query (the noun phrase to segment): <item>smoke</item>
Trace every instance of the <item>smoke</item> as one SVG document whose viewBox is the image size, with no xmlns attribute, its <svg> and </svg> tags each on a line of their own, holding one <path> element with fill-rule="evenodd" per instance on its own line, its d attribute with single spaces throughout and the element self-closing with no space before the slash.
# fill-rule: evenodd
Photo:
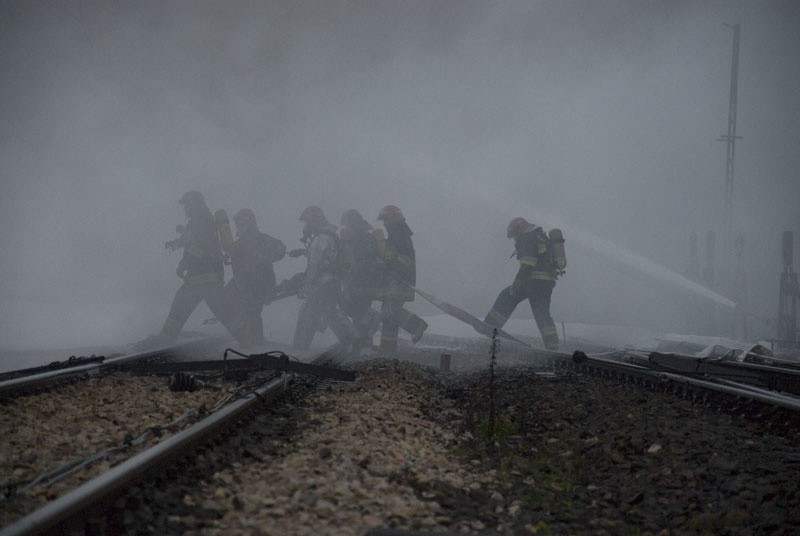
<svg viewBox="0 0 800 536">
<path fill-rule="evenodd" d="M 0 6 L 0 205 L 0 304 L 0 348 L 125 343 L 159 330 L 179 281 L 173 274 L 178 258 L 162 249 L 184 217 L 176 201 L 185 190 L 201 189 L 213 210 L 253 208 L 261 228 L 295 248 L 300 235 L 299 214 L 306 205 L 321 205 L 334 223 L 345 209 L 357 208 L 372 222 L 383 204 L 400 205 L 415 233 L 420 286 L 481 316 L 516 270 L 504 229 L 511 217 L 546 213 L 681 274 L 688 267 L 688 234 L 722 230 L 725 146 L 715 139 L 726 130 L 732 33 L 722 23 L 742 24 L 735 196 L 736 230 L 745 233 L 751 307 L 766 317 L 774 314 L 782 230 L 800 230 L 797 140 L 800 116 L 794 91 L 800 78 L 798 8 L 790 2 L 645 2 L 469 1 L 410 2 L 334 0 L 249 2 L 3 2 Z M 667 291 L 630 278 L 591 250 L 570 249 L 578 237 L 567 234 L 568 272 L 555 289 L 552 309 L 558 320 L 644 325 L 666 330 L 684 329 L 682 306 Z M 290 341 L 296 302 L 264 312 L 268 331 L 277 340 Z M 304 268 L 301 260 L 283 260 L 275 266 L 280 280 Z M 196 330 L 209 311 L 197 310 L 187 328 Z M 410 307 L 422 314 L 433 310 L 420 300 Z"/>
</svg>

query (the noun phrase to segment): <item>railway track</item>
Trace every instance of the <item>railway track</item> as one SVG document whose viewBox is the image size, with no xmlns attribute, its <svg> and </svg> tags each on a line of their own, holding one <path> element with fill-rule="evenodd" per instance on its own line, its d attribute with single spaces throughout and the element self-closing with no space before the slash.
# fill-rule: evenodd
<svg viewBox="0 0 800 536">
<path fill-rule="evenodd" d="M 614 378 L 670 393 L 677 396 L 699 400 L 705 402 L 713 399 L 718 405 L 728 406 L 734 411 L 746 408 L 746 412 L 762 418 L 769 412 L 785 427 L 789 422 L 800 423 L 800 371 L 793 367 L 757 365 L 751 363 L 698 358 L 686 355 L 633 351 L 610 352 L 603 355 L 590 356 L 577 350 L 571 356 L 543 354 L 540 358 L 550 366 L 565 371 Z"/>
<path fill-rule="evenodd" d="M 183 473 L 192 473 L 198 469 L 187 470 L 175 461 L 200 445 L 207 445 L 212 436 L 220 437 L 222 422 L 230 420 L 220 412 L 215 412 L 204 425 L 198 422 L 157 445 L 115 466 L 107 472 L 0 531 L 2 535 L 74 530 L 79 533 L 90 525 L 100 534 L 134 506 L 147 510 L 159 494 L 158 488 L 175 486 L 164 482 L 144 486 L 137 492 L 129 489 L 144 476 L 165 467 L 166 480 L 185 480 Z M 531 360 L 530 353 L 506 348 L 503 355 L 511 361 L 524 359 L 542 374 L 558 377 L 584 376 L 610 379 L 628 386 L 640 386 L 718 409 L 725 407 L 762 419 L 771 419 L 780 424 L 776 427 L 789 433 L 799 408 L 796 396 L 701 373 L 682 374 L 663 370 L 663 359 L 659 370 L 646 366 L 642 360 L 651 357 L 640 353 L 620 352 L 604 355 L 595 355 L 536 352 Z M 261 407 L 262 400 L 291 396 L 290 389 L 299 377 L 295 374 L 283 373 L 268 381 L 261 387 L 226 407 L 232 421 L 238 415 L 240 423 L 251 420 L 255 407 Z M 446 346 L 409 351 L 408 358 L 431 365 L 437 364 L 439 354 L 445 351 L 486 366 L 486 342 L 448 340 Z M 258 440 L 243 439 L 234 431 L 227 434 L 220 442 L 230 444 L 225 454 L 207 455 L 216 458 L 215 469 L 242 463 L 229 460 L 243 455 L 241 444 L 250 444 Z M 285 415 L 279 413 L 282 424 L 290 428 L 294 426 Z M 291 437 L 279 434 L 272 441 L 291 441 Z M 137 494 L 150 497 L 139 502 L 130 499 Z M 180 511 L 183 497 L 171 500 Z M 115 508 L 108 496 L 127 497 L 118 500 Z M 195 460 L 186 467 L 202 466 L 204 462 Z M 181 520 L 174 531 L 179 532 L 186 527 Z M 193 499 L 193 509 L 205 502 Z M 766 370 L 757 370 L 762 382 Z M 96 506 L 100 497 L 105 498 L 100 509 Z M 317 389 L 309 382 L 302 389 Z M 183 519 L 190 516 L 185 513 L 173 517 Z M 184 494 L 191 484 L 183 483 Z M 240 420 L 243 415 L 250 415 L 250 419 Z M 773 387 L 787 383 L 772 382 Z M 213 523 L 208 519 L 198 523 Z M 180 451 L 180 455 L 166 453 Z M 233 500 L 233 510 L 238 504 Z"/>
<path fill-rule="evenodd" d="M 611 350 L 595 347 L 591 351 L 555 352 L 539 349 L 531 350 L 508 342 L 500 353 L 500 363 L 506 366 L 513 365 L 531 366 L 542 373 L 564 374 L 585 374 L 591 376 L 614 378 L 620 381 L 670 393 L 683 398 L 706 399 L 716 397 L 719 402 L 738 407 L 748 403 L 753 407 L 780 409 L 784 417 L 800 416 L 800 362 L 783 361 L 767 356 L 751 353 L 737 360 L 712 357 L 699 358 L 695 356 L 653 351 L 629 350 Z M 483 341 L 442 338 L 438 342 L 451 347 L 442 346 L 442 352 L 486 354 L 487 343 Z M 488 359 L 483 357 L 482 362 L 471 363 L 473 367 L 487 365 Z"/>
<path fill-rule="evenodd" d="M 155 362 L 185 359 L 196 359 L 202 356 L 217 355 L 230 339 L 224 338 L 208 338 L 204 337 L 173 346 L 131 354 L 110 356 L 71 357 L 64 361 L 51 363 L 50 365 L 0 374 L 0 400 L 38 393 L 55 387 L 109 374 L 138 363 Z"/>
<path fill-rule="evenodd" d="M 341 379 L 351 379 L 352 375 L 324 367 L 336 358 L 336 349 L 319 357 L 316 365 L 293 362 L 281 352 L 228 360 L 226 349 L 224 361 L 176 361 L 176 356 L 197 356 L 184 347 L 140 354 L 135 357 L 80 369 L 14 379 L 12 392 L 20 397 L 5 401 L 15 409 L 4 414 L 4 429 L 14 432 L 3 437 L 3 466 L 5 475 L 3 505 L 3 525 L 21 513 L 29 514 L 12 522 L 0 534 L 62 533 L 76 519 L 86 520 L 86 509 L 94 509 L 154 470 L 167 466 L 179 456 L 217 435 L 243 417 L 288 392 L 299 375 L 285 370 L 329 375 Z M 48 434 L 47 418 L 56 418 L 61 424 Z M 33 476 L 44 465 L 50 468 Z M 86 526 L 79 526 L 76 533 L 83 533 Z M 32 512 L 27 511 L 45 502 L 43 506 Z"/>
</svg>

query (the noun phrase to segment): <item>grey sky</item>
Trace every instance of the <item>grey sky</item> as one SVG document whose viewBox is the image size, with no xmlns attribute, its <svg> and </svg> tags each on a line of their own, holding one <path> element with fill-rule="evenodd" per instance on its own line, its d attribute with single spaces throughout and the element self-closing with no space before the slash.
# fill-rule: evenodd
<svg viewBox="0 0 800 536">
<path fill-rule="evenodd" d="M 745 232 L 751 303 L 760 315 L 775 316 L 781 230 L 800 231 L 800 108 L 796 99 L 800 72 L 800 5 L 795 2 L 509 1 L 60 2 L 0 1 L 0 177 L 0 347 L 128 342 L 158 330 L 179 282 L 174 273 L 178 255 L 167 256 L 162 247 L 183 219 L 177 200 L 186 189 L 201 189 L 213 209 L 253 208 L 263 229 L 295 248 L 300 235 L 299 214 L 308 204 L 319 204 L 335 224 L 345 209 L 357 208 L 372 222 L 385 203 L 400 205 L 416 235 L 419 286 L 482 316 L 516 271 L 504 229 L 511 217 L 546 212 L 681 273 L 688 267 L 688 232 L 722 231 L 725 145 L 715 139 L 726 131 L 732 33 L 723 23 L 742 24 L 735 196 L 736 229 Z M 676 293 L 626 276 L 592 252 L 573 248 L 567 235 L 568 272 L 554 293 L 553 311 L 557 321 L 639 324 L 672 331 L 684 327 Z M 294 319 L 272 307 L 265 315 L 288 341 Z M 275 267 L 280 279 L 302 269 L 301 261 L 285 260 Z M 413 307 L 422 314 L 433 310 L 419 300 Z"/>
</svg>

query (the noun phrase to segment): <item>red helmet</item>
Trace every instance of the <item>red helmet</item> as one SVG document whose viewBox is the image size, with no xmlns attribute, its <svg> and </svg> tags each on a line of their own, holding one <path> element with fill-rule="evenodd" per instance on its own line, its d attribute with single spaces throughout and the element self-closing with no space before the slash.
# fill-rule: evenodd
<svg viewBox="0 0 800 536">
<path fill-rule="evenodd" d="M 397 206 L 393 205 L 385 205 L 379 212 L 377 219 L 382 220 L 387 223 L 396 223 L 404 220 L 405 219 L 401 211 Z"/>
<path fill-rule="evenodd" d="M 317 206 L 308 206 L 302 213 L 299 219 L 305 222 L 311 226 L 317 228 L 321 227 L 328 223 L 321 208 Z"/>
<path fill-rule="evenodd" d="M 507 228 L 507 237 L 512 238 L 517 236 L 525 232 L 531 225 L 528 221 L 521 217 L 517 217 L 511 220 Z"/>
</svg>

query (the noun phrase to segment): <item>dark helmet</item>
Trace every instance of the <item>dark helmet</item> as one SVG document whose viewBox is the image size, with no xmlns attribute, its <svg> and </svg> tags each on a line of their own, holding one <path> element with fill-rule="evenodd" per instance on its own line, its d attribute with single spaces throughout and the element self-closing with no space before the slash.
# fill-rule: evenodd
<svg viewBox="0 0 800 536">
<path fill-rule="evenodd" d="M 379 212 L 377 219 L 385 222 L 386 223 L 397 223 L 405 220 L 400 208 L 394 205 L 385 205 Z"/>
<path fill-rule="evenodd" d="M 233 219 L 238 228 L 243 226 L 255 228 L 257 227 L 256 223 L 256 219 L 254 214 L 252 210 L 245 208 L 240 210 L 234 215 Z"/>
<path fill-rule="evenodd" d="M 348 209 L 341 215 L 340 225 L 352 228 L 369 227 L 369 223 L 364 219 L 360 212 L 354 209 Z"/>
<path fill-rule="evenodd" d="M 528 221 L 521 217 L 517 217 L 511 220 L 507 228 L 507 238 L 513 238 L 518 236 L 528 230 L 532 226 Z"/>
<path fill-rule="evenodd" d="M 328 224 L 328 222 L 321 208 L 317 206 L 308 206 L 301 214 L 299 219 L 308 225 L 313 228 L 320 228 Z"/>
<path fill-rule="evenodd" d="M 185 206 L 206 206 L 205 200 L 203 195 L 198 191 L 188 191 L 181 196 L 179 203 Z"/>
</svg>

